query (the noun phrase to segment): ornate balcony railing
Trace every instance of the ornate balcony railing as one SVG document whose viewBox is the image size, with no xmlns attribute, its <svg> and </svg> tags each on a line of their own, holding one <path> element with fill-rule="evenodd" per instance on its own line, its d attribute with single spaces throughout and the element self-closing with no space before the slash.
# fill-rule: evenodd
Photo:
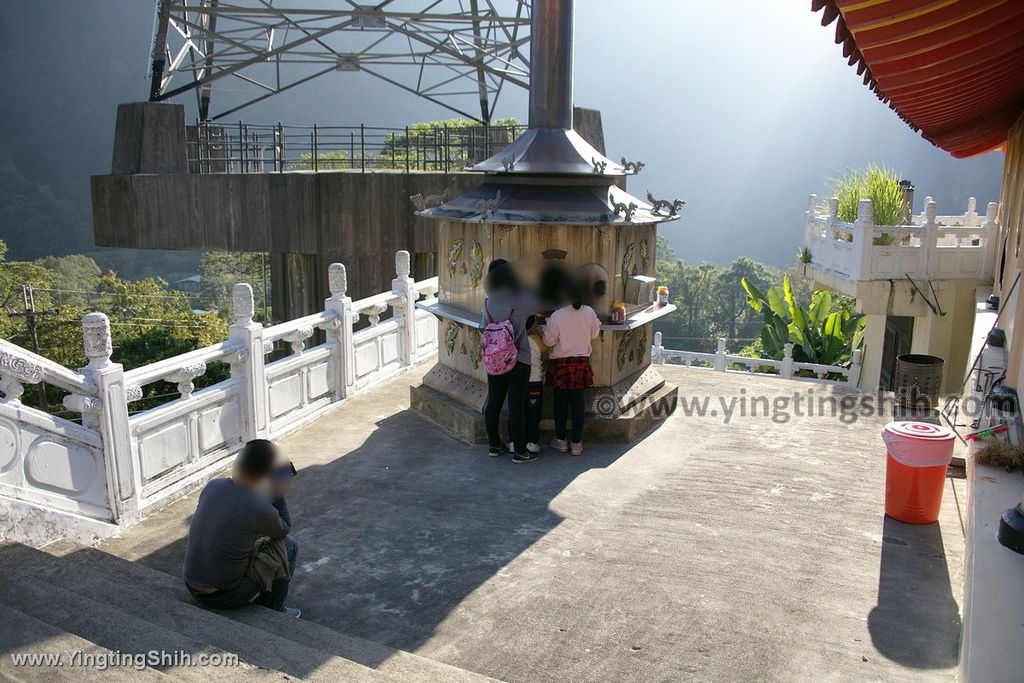
<svg viewBox="0 0 1024 683">
<path fill-rule="evenodd" d="M 433 315 L 415 308 L 417 299 L 436 295 L 437 278 L 415 283 L 410 276 L 409 252 L 399 251 L 391 291 L 354 301 L 348 296 L 345 266 L 333 263 L 329 270 L 329 297 L 322 312 L 267 327 L 255 321 L 252 288 L 247 284 L 235 284 L 230 338 L 217 344 L 127 371 L 113 361 L 109 322 L 103 313 L 89 313 L 83 320 L 83 344 L 89 364 L 78 373 L 0 339 L 0 509 L 10 512 L 0 526 L 0 537 L 39 541 L 44 533 L 86 539 L 106 535 L 179 497 L 220 470 L 246 441 L 257 438 L 279 438 L 318 418 L 347 399 L 430 357 L 437 350 L 437 326 Z M 69 392 L 63 406 L 82 415 L 81 425 L 22 404 L 20 398 L 25 384 L 50 383 Z M 129 404 L 143 399 L 143 386 L 166 380 L 177 386 L 178 398 L 153 408 L 131 413 Z M 193 381 L 216 362 L 230 364 L 230 378 L 197 390 Z M 363 316 L 370 325 L 355 330 Z"/>
<path fill-rule="evenodd" d="M 909 224 L 896 226 L 876 226 L 872 219 L 872 201 L 865 199 L 859 202 L 857 220 L 852 223 L 840 221 L 837 216 L 838 200 L 830 199 L 828 213 L 821 212 L 817 195 L 811 195 L 808 204 L 804 245 L 810 252 L 810 266 L 856 281 L 902 279 L 907 276 L 931 280 L 952 279 L 991 279 L 997 230 L 995 224 L 998 205 L 990 202 L 983 217 L 975 212 L 975 198 L 970 198 L 967 211 L 963 215 L 939 216 L 935 202 L 927 196 L 923 213 L 913 217 Z"/>
</svg>

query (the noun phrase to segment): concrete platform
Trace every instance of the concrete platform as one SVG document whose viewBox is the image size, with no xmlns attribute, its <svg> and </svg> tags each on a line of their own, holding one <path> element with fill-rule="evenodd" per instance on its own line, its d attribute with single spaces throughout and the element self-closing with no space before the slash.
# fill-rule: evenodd
<svg viewBox="0 0 1024 683">
<path fill-rule="evenodd" d="M 883 517 L 884 451 L 878 434 L 887 416 L 859 416 L 849 425 L 834 417 L 796 416 L 792 396 L 835 397 L 842 389 L 771 378 L 666 367 L 665 378 L 679 387 L 679 409 L 662 425 L 633 446 L 589 445 L 580 459 L 545 451 L 538 462 L 520 465 L 465 444 L 409 410 L 409 394 L 425 367 L 354 400 L 283 442 L 301 470 L 289 498 L 301 555 L 291 598 L 307 619 L 332 629 L 505 681 L 953 680 L 957 664 L 964 537 L 957 502 L 963 500 L 963 481 L 950 480 L 939 525 L 906 526 Z M 179 574 L 194 493 L 102 546 L 105 551 L 171 574 Z M 759 395 L 775 406 L 775 420 L 762 414 Z"/>
</svg>

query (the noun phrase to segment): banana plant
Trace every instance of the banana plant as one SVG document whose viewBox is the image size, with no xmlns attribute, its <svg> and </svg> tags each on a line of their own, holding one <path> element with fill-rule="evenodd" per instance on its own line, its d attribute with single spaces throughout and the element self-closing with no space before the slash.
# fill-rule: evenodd
<svg viewBox="0 0 1024 683">
<path fill-rule="evenodd" d="M 853 350 L 859 348 L 863 341 L 864 315 L 841 309 L 833 311 L 833 296 L 827 291 L 814 291 L 807 307 L 800 305 L 796 300 L 788 275 L 780 287 L 771 287 L 765 294 L 745 278 L 741 280 L 750 307 L 764 316 L 765 323 L 760 334 L 764 357 L 783 359 L 785 343 L 793 343 L 793 357 L 795 361 L 829 365 L 843 365 L 849 362 Z"/>
</svg>

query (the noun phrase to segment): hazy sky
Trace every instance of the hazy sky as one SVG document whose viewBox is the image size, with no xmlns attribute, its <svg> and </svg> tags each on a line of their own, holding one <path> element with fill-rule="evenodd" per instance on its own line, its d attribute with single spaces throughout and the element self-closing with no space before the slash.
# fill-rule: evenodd
<svg viewBox="0 0 1024 683">
<path fill-rule="evenodd" d="M 665 228 L 672 243 L 686 261 L 713 260 L 721 263 L 743 254 L 780 265 L 790 263 L 802 239 L 802 216 L 809 193 L 822 194 L 826 180 L 848 168 L 873 162 L 893 167 L 916 184 L 918 210 L 925 194 L 934 196 L 943 214 L 963 211 L 968 196 L 976 195 L 980 206 L 997 198 L 1003 154 L 995 153 L 969 160 L 957 160 L 923 140 L 865 87 L 834 42 L 834 26 L 820 27 L 820 15 L 809 12 L 810 0 L 748 0 L 744 2 L 702 2 L 698 0 L 645 0 L 636 2 L 578 1 L 575 99 L 579 105 L 598 107 L 603 112 L 609 153 L 617 158 L 623 153 L 649 163 L 642 175 L 631 181 L 631 189 L 653 188 L 656 194 L 678 195 L 687 201 L 682 221 Z"/>
<path fill-rule="evenodd" d="M 685 198 L 684 219 L 665 228 L 667 235 L 684 260 L 726 262 L 743 254 L 778 265 L 788 265 L 802 240 L 802 214 L 809 193 L 822 193 L 827 179 L 847 168 L 874 162 L 891 166 L 916 183 L 918 209 L 925 194 L 935 196 L 942 214 L 962 211 L 969 195 L 976 195 L 980 207 L 997 196 L 1002 154 L 957 161 L 910 130 L 862 84 L 833 41 L 834 26 L 823 28 L 805 0 L 745 0 L 741 3 L 689 0 L 577 0 L 575 102 L 602 111 L 609 156 L 643 160 L 648 167 L 629 183 L 633 192 Z M 144 99 L 148 92 L 148 55 L 154 8 L 151 0 L 6 0 L 0 18 L 0 74 L 7 90 L 0 103 L 7 133 L 0 133 L 0 153 L 33 179 L 87 202 L 88 175 L 108 172 L 116 103 Z M 447 115 L 443 109 L 361 74 L 332 74 L 237 114 L 248 121 L 347 125 L 363 121 L 391 127 Z M 526 93 L 512 90 L 502 101 L 495 115 L 525 118 Z"/>
</svg>

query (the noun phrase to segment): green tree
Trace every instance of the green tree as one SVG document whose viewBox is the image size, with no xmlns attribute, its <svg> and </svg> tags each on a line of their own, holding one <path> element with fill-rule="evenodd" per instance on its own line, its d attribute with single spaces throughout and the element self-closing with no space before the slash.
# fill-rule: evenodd
<svg viewBox="0 0 1024 683">
<path fill-rule="evenodd" d="M 130 369 L 164 358 L 213 344 L 227 339 L 227 320 L 215 313 L 198 313 L 193 311 L 190 301 L 183 293 L 169 290 L 165 282 L 157 277 L 136 281 L 121 280 L 111 271 L 101 279 L 97 309 L 109 315 L 115 344 L 114 359 Z"/>
<path fill-rule="evenodd" d="M 36 307 L 46 309 L 51 303 L 48 290 L 56 285 L 59 277 L 57 273 L 38 263 L 7 260 L 8 249 L 6 243 L 0 239 L 0 337 L 7 339 L 24 346 L 28 346 L 25 327 L 25 286 L 40 290 L 36 293 Z"/>
<path fill-rule="evenodd" d="M 746 292 L 742 283 L 745 279 L 759 287 L 768 287 L 779 280 L 779 274 L 777 270 L 767 265 L 746 257 L 740 257 L 731 263 L 729 267 L 719 271 L 712 285 L 713 315 L 717 332 L 716 336 L 724 337 L 731 342 L 729 347 L 734 349 L 734 342 L 751 338 L 757 336 L 761 325 L 758 314 L 747 305 Z"/>
<path fill-rule="evenodd" d="M 181 293 L 168 289 L 166 283 L 158 278 L 130 281 L 120 280 L 114 273 L 110 272 L 101 279 L 97 308 L 108 315 L 110 319 L 114 350 L 113 359 L 130 369 L 217 343 L 228 338 L 227 319 L 215 313 L 201 313 L 193 311 L 188 297 Z M 167 382 L 157 382 L 144 388 L 144 400 L 132 405 L 133 410 L 149 408 L 177 397 L 177 389 Z M 212 363 L 204 375 L 195 380 L 196 387 L 203 387 L 229 378 L 230 368 L 224 363 Z"/>
<path fill-rule="evenodd" d="M 270 267 L 268 254 L 259 252 L 227 252 L 211 251 L 203 254 L 200 264 L 201 288 L 200 299 L 202 306 L 230 317 L 232 305 L 232 287 L 238 283 L 249 283 L 253 289 L 257 319 L 269 319 L 270 307 Z"/>
<path fill-rule="evenodd" d="M 384 138 L 380 153 L 374 156 L 373 166 L 383 168 L 403 168 L 407 165 L 425 170 L 443 170 L 445 154 L 451 159 L 461 159 L 468 163 L 482 161 L 485 157 L 496 153 L 513 141 L 524 128 L 518 119 L 511 117 L 492 121 L 487 128 L 475 120 L 460 118 L 419 122 L 408 127 L 408 134 L 389 133 Z"/>
<path fill-rule="evenodd" d="M 79 254 L 64 256 L 49 256 L 38 259 L 36 263 L 50 271 L 57 273 L 59 284 L 53 298 L 61 304 L 85 307 L 87 303 L 96 293 L 102 274 L 101 270 L 95 260 L 90 257 Z"/>
<path fill-rule="evenodd" d="M 677 307 L 677 311 L 660 319 L 656 324 L 655 330 L 662 332 L 665 345 L 674 348 L 702 351 L 712 350 L 715 345 L 716 326 L 714 317 L 715 303 L 713 296 L 713 285 L 719 274 L 720 268 L 710 263 L 691 265 L 678 261 L 674 265 L 664 264 L 658 271 L 658 281 L 669 288 L 671 298 Z"/>
</svg>

